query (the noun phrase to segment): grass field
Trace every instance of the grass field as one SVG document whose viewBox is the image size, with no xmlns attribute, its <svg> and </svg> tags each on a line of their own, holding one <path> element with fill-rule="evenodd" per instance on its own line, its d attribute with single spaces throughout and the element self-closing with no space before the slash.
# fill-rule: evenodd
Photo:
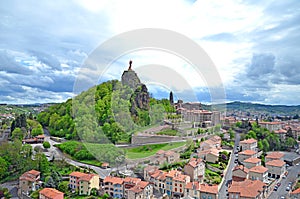
<svg viewBox="0 0 300 199">
<path fill-rule="evenodd" d="M 126 157 L 129 159 L 136 159 L 148 157 L 155 154 L 157 151 L 161 150 L 165 150 L 165 151 L 183 146 L 187 143 L 185 142 L 178 142 L 174 143 L 170 143 L 158 144 L 146 145 L 128 149 L 126 151 Z"/>
<path fill-rule="evenodd" d="M 176 136 L 177 135 L 177 131 L 176 130 L 168 129 L 166 130 L 164 130 L 157 133 L 159 135 L 163 135 Z"/>
</svg>

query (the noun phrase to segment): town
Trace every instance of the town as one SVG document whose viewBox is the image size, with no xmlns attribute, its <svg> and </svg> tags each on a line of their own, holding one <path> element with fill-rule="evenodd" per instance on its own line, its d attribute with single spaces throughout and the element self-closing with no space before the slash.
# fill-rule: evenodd
<svg viewBox="0 0 300 199">
<path fill-rule="evenodd" d="M 63 123 L 71 120 L 65 111 L 67 104 L 62 105 L 63 109 L 60 116 L 55 108 L 61 105 L 47 106 L 34 115 L 29 112 L 20 114 L 9 113 L 2 114 L 1 127 L 0 163 L 1 167 L 0 182 L 0 198 L 37 198 L 44 199 L 83 198 L 172 199 L 216 199 L 233 198 L 240 199 L 289 198 L 293 199 L 300 198 L 300 157 L 299 153 L 300 135 L 300 122 L 298 118 L 281 119 L 258 116 L 256 112 L 252 114 L 239 112 L 239 116 L 229 112 L 225 114 L 218 111 L 205 110 L 200 102 L 185 102 L 181 100 L 175 101 L 171 91 L 169 97 L 162 102 L 170 110 L 164 110 L 162 120 L 158 123 L 140 128 L 131 135 L 130 141 L 125 142 L 120 138 L 108 137 L 114 144 L 101 144 L 84 140 L 78 141 L 73 134 L 64 134 L 64 124 L 70 128 L 69 123 Z M 129 115 L 133 114 L 137 122 L 141 121 L 140 110 L 149 103 L 147 90 L 131 67 L 132 61 L 129 67 L 122 75 L 122 84 L 126 85 L 135 90 L 134 110 L 130 109 Z M 104 123 L 102 128 L 105 134 L 111 131 L 114 124 Z M 110 158 L 102 159 L 112 151 L 117 154 L 111 154 Z M 49 114 L 47 121 L 45 121 L 45 114 Z M 119 132 L 119 137 L 127 135 Z M 54 110 L 54 115 L 47 110 Z M 162 103 L 157 100 L 156 105 Z"/>
</svg>

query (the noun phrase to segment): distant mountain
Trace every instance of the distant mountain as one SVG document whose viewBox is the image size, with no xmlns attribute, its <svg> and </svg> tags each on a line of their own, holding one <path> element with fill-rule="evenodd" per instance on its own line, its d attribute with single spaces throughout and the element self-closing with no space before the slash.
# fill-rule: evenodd
<svg viewBox="0 0 300 199">
<path fill-rule="evenodd" d="M 274 115 L 291 116 L 300 115 L 300 105 L 295 106 L 281 105 L 269 105 L 252 103 L 246 102 L 242 102 L 237 101 L 233 102 L 227 103 L 226 104 L 227 111 L 238 111 L 254 113 L 255 112 L 262 114 L 265 113 L 265 114 Z"/>
</svg>

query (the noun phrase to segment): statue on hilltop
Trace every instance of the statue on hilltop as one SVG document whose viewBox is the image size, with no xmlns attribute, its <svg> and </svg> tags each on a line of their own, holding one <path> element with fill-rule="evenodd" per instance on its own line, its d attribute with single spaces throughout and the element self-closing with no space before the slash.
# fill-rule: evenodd
<svg viewBox="0 0 300 199">
<path fill-rule="evenodd" d="M 131 69 L 132 65 L 132 60 L 129 61 L 129 66 L 128 70 L 133 70 Z"/>
</svg>

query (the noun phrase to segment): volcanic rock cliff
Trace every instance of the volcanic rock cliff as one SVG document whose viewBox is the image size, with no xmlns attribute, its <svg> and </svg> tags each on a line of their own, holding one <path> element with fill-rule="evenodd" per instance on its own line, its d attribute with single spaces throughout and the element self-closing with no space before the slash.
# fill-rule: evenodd
<svg viewBox="0 0 300 199">
<path fill-rule="evenodd" d="M 128 70 L 125 70 L 122 75 L 122 84 L 128 86 L 134 91 L 130 99 L 131 105 L 130 109 L 131 115 L 135 117 L 139 115 L 138 114 L 139 109 L 144 111 L 148 111 L 149 109 L 150 96 L 149 95 L 148 90 L 145 84 L 142 84 L 139 78 L 134 70 L 131 69 L 132 61 L 130 61 Z"/>
</svg>

